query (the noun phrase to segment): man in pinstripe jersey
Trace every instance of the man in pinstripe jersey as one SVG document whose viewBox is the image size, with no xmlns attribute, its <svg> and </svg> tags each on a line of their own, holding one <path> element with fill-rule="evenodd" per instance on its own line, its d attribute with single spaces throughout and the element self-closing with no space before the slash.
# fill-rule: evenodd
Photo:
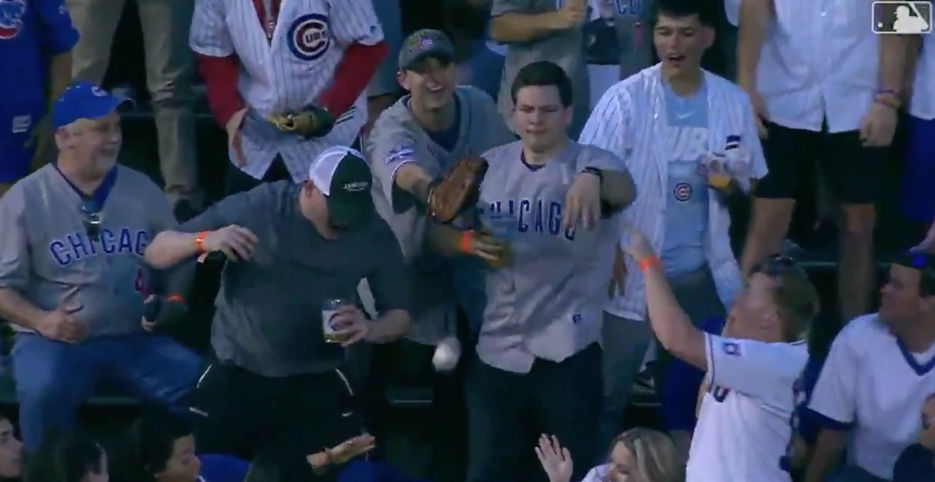
<svg viewBox="0 0 935 482">
<path fill-rule="evenodd" d="M 190 46 L 198 55 L 199 70 L 206 83 L 209 105 L 218 123 L 227 130 L 231 163 L 236 167 L 228 171 L 227 190 L 229 194 L 249 189 L 264 181 L 287 179 L 299 182 L 305 178 L 311 160 L 330 146 L 353 144 L 367 119 L 366 87 L 386 53 L 382 30 L 370 0 L 305 0 L 285 2 L 281 0 L 260 0 L 229 2 L 218 0 L 197 0 L 191 29 Z M 309 138 L 279 130 L 267 120 L 273 116 L 307 110 L 312 106 L 324 109 L 334 121 L 333 129 L 318 137 Z"/>
<path fill-rule="evenodd" d="M 747 97 L 733 84 L 700 68 L 702 55 L 714 43 L 715 14 L 691 0 L 658 0 L 653 8 L 653 40 L 661 62 L 613 86 L 598 103 L 582 134 L 580 142 L 606 148 L 624 159 L 633 175 L 639 192 L 635 205 L 624 214 L 625 220 L 649 236 L 654 248 L 658 250 L 676 297 L 697 327 L 710 318 L 721 317 L 740 288 L 740 272 L 731 249 L 728 232 L 730 220 L 725 201 L 729 195 L 742 195 L 751 178 L 760 178 L 766 169 Z M 605 447 L 621 427 L 630 387 L 643 359 L 650 337 L 645 303 L 642 298 L 643 280 L 632 264 L 618 259 L 617 268 L 627 268 L 626 280 L 607 306 L 603 326 L 605 402 L 601 441 Z M 702 376 L 695 370 L 694 379 L 670 383 L 669 366 L 678 363 L 663 352 L 659 357 L 656 381 L 664 406 L 664 423 L 670 431 L 686 434 L 679 440 L 687 451 L 688 434 L 694 426 L 694 396 Z"/>
</svg>

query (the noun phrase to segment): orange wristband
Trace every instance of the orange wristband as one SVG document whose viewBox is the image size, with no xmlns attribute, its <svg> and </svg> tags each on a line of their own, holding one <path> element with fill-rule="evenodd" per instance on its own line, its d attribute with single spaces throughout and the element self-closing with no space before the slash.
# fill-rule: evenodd
<svg viewBox="0 0 935 482">
<path fill-rule="evenodd" d="M 642 272 L 646 272 L 648 270 L 653 266 L 658 266 L 661 264 L 659 258 L 654 255 L 639 260 L 639 268 Z"/>
<path fill-rule="evenodd" d="M 473 231 L 462 231 L 460 239 L 460 248 L 463 253 L 469 254 L 473 253 L 472 245 L 473 239 Z"/>
<path fill-rule="evenodd" d="M 184 303 L 185 301 L 182 295 L 178 294 L 173 294 L 166 297 L 167 301 L 177 302 Z"/>
<path fill-rule="evenodd" d="M 198 254 L 203 254 L 206 252 L 203 246 L 204 240 L 208 233 L 207 231 L 203 231 L 198 233 L 195 239 L 195 244 Z"/>
</svg>

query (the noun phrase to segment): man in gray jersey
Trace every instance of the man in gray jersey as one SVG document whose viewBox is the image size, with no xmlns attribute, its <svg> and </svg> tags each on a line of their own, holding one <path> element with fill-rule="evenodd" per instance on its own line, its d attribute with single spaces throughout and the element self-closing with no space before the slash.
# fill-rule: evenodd
<svg viewBox="0 0 935 482">
<path fill-rule="evenodd" d="M 200 254 L 222 252 L 230 259 L 223 271 L 211 339 L 217 362 L 210 365 L 191 398 L 198 449 L 210 453 L 235 453 L 268 470 L 277 470 L 277 482 L 328 480 L 315 478 L 305 457 L 360 434 L 361 426 L 352 404 L 354 394 L 343 372 L 345 348 L 358 342 L 387 343 L 405 335 L 411 321 L 407 312 L 408 292 L 400 248 L 387 226 L 374 212 L 370 191 L 372 175 L 361 153 L 345 147 L 328 148 L 312 162 L 306 181 L 299 185 L 282 180 L 227 197 L 175 231 L 161 232 L 145 251 L 146 259 L 157 266 L 170 266 Z M 358 284 L 365 277 L 371 287 L 379 318 L 369 322 L 354 300 Z M 322 315 L 325 301 L 343 299 L 329 319 L 330 343 L 325 337 Z"/>
<path fill-rule="evenodd" d="M 388 223 L 398 239 L 409 265 L 410 278 L 418 295 L 413 301 L 412 311 L 414 322 L 409 338 L 424 345 L 433 345 L 454 333 L 454 303 L 456 294 L 474 327 L 479 326 L 483 308 L 482 275 L 466 263 L 458 263 L 461 283 L 454 287 L 452 263 L 444 262 L 431 250 L 425 203 L 429 184 L 457 160 L 509 142 L 515 139 L 505 125 L 492 100 L 486 93 L 471 87 L 456 87 L 453 45 L 444 33 L 434 30 L 421 30 L 407 37 L 399 56 L 399 82 L 409 93 L 381 115 L 371 133 L 366 148 L 374 175 L 373 194 L 376 210 Z"/>
<path fill-rule="evenodd" d="M 592 445 L 597 436 L 602 394 L 601 351 L 598 342 L 619 225 L 618 213 L 635 198 L 635 188 L 621 161 L 608 151 L 572 142 L 565 133 L 573 117 L 571 81 L 560 67 L 550 62 L 535 62 L 519 70 L 511 90 L 516 107 L 513 119 L 522 140 L 485 152 L 490 166 L 481 188 L 478 208 L 482 223 L 481 230 L 498 237 L 505 244 L 486 276 L 487 304 L 477 346 L 477 356 L 469 370 L 467 392 L 469 419 L 469 481 L 526 481 L 539 479 L 542 470 L 524 467 L 530 461 L 536 433 L 554 433 L 577 461 L 573 480 L 580 480 L 591 465 Z M 477 235 L 448 228 L 443 235 L 452 254 L 470 245 Z"/>
<path fill-rule="evenodd" d="M 570 129 L 571 135 L 576 138 L 587 118 L 590 99 L 590 86 L 583 44 L 582 27 L 587 18 L 588 0 L 493 0 L 490 32 L 493 39 L 508 46 L 498 102 L 501 113 L 515 131 L 512 121 L 513 104 L 510 93 L 511 85 L 519 70 L 526 65 L 535 61 L 548 60 L 560 65 L 572 79 L 575 99 L 574 117 Z"/>
<path fill-rule="evenodd" d="M 0 315 L 13 322 L 18 333 L 13 355 L 23 441 L 27 451 L 36 451 L 47 428 L 69 429 L 74 421 L 74 411 L 101 382 L 113 382 L 126 387 L 138 396 L 166 404 L 180 414 L 187 414 L 187 395 L 202 367 L 200 358 L 169 338 L 147 334 L 142 323 L 144 295 L 149 291 L 143 253 L 154 234 L 174 226 L 174 219 L 165 196 L 151 180 L 136 171 L 114 164 L 121 145 L 120 123 L 115 109 L 119 101 L 91 83 L 77 83 L 68 88 L 53 106 L 53 120 L 59 159 L 21 180 L 0 201 Z M 171 293 L 183 294 L 185 272 L 171 278 Z"/>
</svg>

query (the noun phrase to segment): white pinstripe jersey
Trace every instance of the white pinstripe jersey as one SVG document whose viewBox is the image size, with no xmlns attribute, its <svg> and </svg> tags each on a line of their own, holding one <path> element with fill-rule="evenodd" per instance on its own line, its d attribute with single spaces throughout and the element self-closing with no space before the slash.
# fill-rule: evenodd
<svg viewBox="0 0 935 482">
<path fill-rule="evenodd" d="M 878 52 L 879 40 L 872 30 L 872 0 L 776 0 L 774 4 L 774 19 L 768 30 L 762 50 L 757 76 L 757 88 L 766 103 L 767 116 L 771 121 L 790 128 L 820 131 L 825 118 L 830 133 L 857 131 L 861 119 L 869 108 L 878 85 Z M 727 9 L 736 12 L 736 5 L 727 4 Z"/>
<path fill-rule="evenodd" d="M 913 85 L 912 99 L 909 108 L 909 113 L 915 117 L 928 120 L 935 119 L 935 34 L 923 35 L 922 50 L 919 54 Z"/>
<path fill-rule="evenodd" d="M 670 141 L 665 132 L 666 105 L 659 63 L 616 84 L 607 91 L 596 106 L 581 135 L 580 142 L 607 149 L 624 160 L 637 188 L 637 200 L 622 214 L 623 220 L 646 234 L 656 251 L 661 251 L 664 241 L 666 200 L 668 195 L 668 169 Z M 712 152 L 723 152 L 730 158 L 737 152 L 747 152 L 749 156 L 734 159 L 748 163 L 749 178 L 761 179 L 767 171 L 760 143 L 756 131 L 748 98 L 737 86 L 718 76 L 705 71 L 704 76 L 707 88 L 708 118 L 708 149 Z M 705 254 L 722 303 L 729 307 L 741 287 L 739 268 L 731 249 L 729 235 L 730 217 L 726 206 L 717 195 L 709 197 L 708 217 L 709 221 L 705 243 Z M 605 308 L 610 314 L 633 320 L 644 320 L 646 315 L 643 280 L 637 266 L 628 258 L 624 295 L 615 297 Z"/>
<path fill-rule="evenodd" d="M 242 127 L 242 146 L 247 164 L 240 169 L 256 178 L 261 178 L 277 155 L 281 155 L 294 180 L 306 178 L 310 162 L 327 147 L 352 144 L 367 118 L 366 93 L 362 94 L 347 112 L 338 114 L 336 124 L 330 135 L 310 140 L 280 132 L 266 120 L 271 114 L 299 110 L 315 102 L 329 85 L 346 48 L 354 43 L 373 45 L 383 40 L 383 34 L 370 0 L 283 0 L 271 41 L 267 39 L 252 0 L 196 0 L 190 38 L 191 48 L 199 54 L 220 57 L 237 54 L 240 64 L 238 89 L 250 111 Z"/>
</svg>

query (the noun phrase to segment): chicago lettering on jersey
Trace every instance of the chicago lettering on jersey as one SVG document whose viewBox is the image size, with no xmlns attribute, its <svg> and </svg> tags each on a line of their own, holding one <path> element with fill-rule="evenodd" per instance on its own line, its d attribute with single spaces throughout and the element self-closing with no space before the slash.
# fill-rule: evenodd
<svg viewBox="0 0 935 482">
<path fill-rule="evenodd" d="M 110 256 L 116 255 L 134 254 L 141 257 L 150 241 L 148 231 L 142 230 L 134 230 L 124 226 L 117 231 L 102 228 L 99 239 L 91 239 L 84 231 L 77 231 L 65 235 L 63 239 L 55 239 L 48 244 L 49 253 L 58 265 L 63 267 L 86 258 L 98 256 L 102 254 Z"/>
<path fill-rule="evenodd" d="M 489 208 L 492 213 L 505 213 L 516 220 L 516 232 L 525 233 L 531 232 L 547 234 L 554 236 L 562 236 L 571 242 L 576 238 L 574 229 L 562 230 L 562 222 L 563 202 L 539 199 L 535 200 L 525 198 L 520 200 L 498 201 L 491 202 Z"/>
<path fill-rule="evenodd" d="M 730 393 L 730 389 L 715 385 L 711 385 L 708 389 L 709 393 L 711 393 L 715 400 L 719 403 L 723 403 L 729 394 Z"/>
</svg>

